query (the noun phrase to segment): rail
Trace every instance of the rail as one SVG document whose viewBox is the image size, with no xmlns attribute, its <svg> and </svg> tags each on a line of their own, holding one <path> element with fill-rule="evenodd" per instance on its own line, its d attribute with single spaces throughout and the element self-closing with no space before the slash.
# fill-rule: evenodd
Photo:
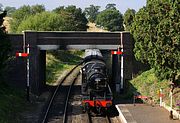
<svg viewBox="0 0 180 123">
<path fill-rule="evenodd" d="M 77 79 L 80 73 L 80 71 L 78 74 L 74 79 L 72 83 L 69 88 L 66 100 L 65 105 L 64 113 L 63 118 L 63 123 L 66 123 L 67 119 L 67 114 L 68 104 L 70 96 L 70 95 L 72 88 L 72 87 Z"/>
<path fill-rule="evenodd" d="M 68 73 L 62 80 L 56 88 L 48 104 L 47 111 L 46 109 L 45 114 L 43 118 L 42 123 L 46 123 L 47 121 L 48 115 L 54 100 L 57 93 L 60 87 L 64 82 L 67 77 L 79 66 L 84 62 L 81 62 L 77 65 L 72 69 L 71 69 L 70 73 L 69 71 Z M 71 85 L 73 84 L 76 78 L 75 78 L 72 84 Z M 70 93 L 69 90 L 68 93 Z M 67 118 L 64 116 L 63 116 L 63 117 Z M 63 121 L 64 123 L 64 120 Z"/>
</svg>

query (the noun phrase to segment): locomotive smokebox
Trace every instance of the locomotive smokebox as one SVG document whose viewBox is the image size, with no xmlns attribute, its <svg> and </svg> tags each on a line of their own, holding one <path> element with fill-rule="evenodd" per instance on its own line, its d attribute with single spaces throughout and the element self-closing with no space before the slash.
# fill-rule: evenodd
<svg viewBox="0 0 180 123">
<path fill-rule="evenodd" d="M 109 85 L 109 79 L 107 71 L 107 68 L 100 50 L 96 49 L 89 49 L 85 51 L 84 63 L 82 69 L 82 88 L 81 90 L 83 98 L 82 100 L 82 104 L 88 103 L 90 107 L 99 108 L 108 108 L 111 106 L 113 97 L 112 94 L 112 92 Z"/>
</svg>

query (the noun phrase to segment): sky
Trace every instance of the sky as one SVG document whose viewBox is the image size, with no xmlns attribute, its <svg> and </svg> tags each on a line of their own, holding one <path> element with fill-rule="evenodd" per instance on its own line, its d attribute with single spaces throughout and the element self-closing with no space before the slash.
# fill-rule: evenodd
<svg viewBox="0 0 180 123">
<path fill-rule="evenodd" d="M 101 6 L 101 9 L 99 10 L 103 10 L 107 4 L 111 3 L 115 3 L 118 10 L 120 10 L 120 12 L 124 14 L 125 11 L 129 8 L 135 9 L 137 11 L 141 8 L 146 5 L 146 0 L 0 0 L 0 2 L 5 8 L 5 6 L 9 6 L 18 8 L 23 5 L 30 5 L 41 4 L 45 5 L 45 6 L 47 10 L 51 10 L 59 6 L 61 6 L 76 5 L 78 7 L 82 8 L 84 11 L 84 8 L 89 7 L 91 4 Z"/>
</svg>

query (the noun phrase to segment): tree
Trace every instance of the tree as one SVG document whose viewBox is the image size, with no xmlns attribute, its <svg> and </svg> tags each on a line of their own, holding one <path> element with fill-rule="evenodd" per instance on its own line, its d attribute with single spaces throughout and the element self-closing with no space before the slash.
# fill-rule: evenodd
<svg viewBox="0 0 180 123">
<path fill-rule="evenodd" d="M 11 16 L 14 11 L 15 13 L 16 9 L 15 7 L 6 6 L 4 10 L 8 11 L 7 12 L 7 16 Z"/>
<path fill-rule="evenodd" d="M 86 15 L 86 16 L 90 22 L 94 23 L 96 19 L 96 18 L 99 13 L 100 6 L 89 5 L 91 6 L 86 8 L 85 8 L 84 12 Z"/>
<path fill-rule="evenodd" d="M 65 8 L 63 7 L 59 7 L 54 10 L 52 11 L 54 12 L 44 12 L 38 13 L 34 15 L 33 14 L 27 18 L 22 21 L 24 22 L 21 22 L 17 29 L 17 32 L 20 32 L 24 30 L 28 30 L 45 31 L 85 31 L 87 28 L 86 23 L 87 25 L 87 20 L 85 17 L 84 12 L 83 14 L 80 8 L 77 9 L 75 6 L 70 6 Z"/>
<path fill-rule="evenodd" d="M 11 32 L 15 33 L 16 32 L 19 25 L 22 21 L 30 15 L 31 15 L 31 9 L 29 5 L 27 6 L 25 5 L 21 7 L 15 11 L 12 15 L 12 16 L 13 19 L 10 23 Z"/>
<path fill-rule="evenodd" d="M 53 12 L 58 13 L 61 11 L 62 11 L 66 8 L 64 6 L 60 6 L 52 10 Z"/>
<path fill-rule="evenodd" d="M 67 22 L 65 23 L 64 24 L 64 29 L 62 30 L 71 31 L 86 31 L 88 26 L 87 25 L 88 21 L 85 16 L 85 12 L 84 14 L 80 8 L 76 8 L 76 6 L 69 6 L 65 8 L 65 7 L 56 8 L 54 11 L 56 11 L 56 13 L 57 13 Z"/>
<path fill-rule="evenodd" d="M 96 24 L 101 26 L 110 31 L 122 31 L 124 30 L 123 25 L 123 17 L 122 15 L 118 10 L 114 9 L 107 9 L 101 12 L 97 15 Z"/>
<path fill-rule="evenodd" d="M 31 6 L 31 10 L 33 15 L 37 14 L 38 13 L 44 12 L 45 10 L 45 6 L 43 5 L 37 5 L 39 4 Z"/>
<path fill-rule="evenodd" d="M 105 8 L 108 9 L 115 9 L 116 11 L 116 4 L 107 4 Z"/>
<path fill-rule="evenodd" d="M 3 75 L 5 71 L 4 71 L 6 67 L 6 63 L 9 57 L 10 47 L 10 43 L 8 39 L 5 31 L 5 27 L 1 24 L 3 24 L 3 18 L 6 16 L 7 12 L 5 11 L 2 13 L 0 13 L 0 38 L 1 36 L 0 41 L 0 50 L 1 48 L 0 53 L 0 78 L 2 81 Z"/>
<path fill-rule="evenodd" d="M 164 0 L 158 1 L 160 0 L 148 0 L 146 6 L 138 11 L 135 16 L 134 22 L 132 25 L 131 31 L 135 40 L 135 57 L 139 60 L 143 62 L 148 62 L 151 66 L 151 67 L 155 68 L 157 77 L 161 79 L 167 79 L 171 81 L 176 85 L 180 84 L 179 82 L 180 64 L 180 24 L 179 20 L 180 14 L 179 9 L 180 11 L 180 7 L 178 3 L 178 0 L 170 1 Z"/>
<path fill-rule="evenodd" d="M 44 13 L 39 13 L 35 15 L 32 15 L 22 22 L 19 26 L 17 30 L 17 32 L 21 33 L 24 30 L 28 30 L 45 31 L 62 31 L 64 27 L 64 23 L 66 23 L 64 19 L 63 21 L 63 18 L 59 15 L 55 13 L 49 12 L 42 12 Z"/>
<path fill-rule="evenodd" d="M 45 11 L 45 9 L 43 5 L 39 5 L 29 6 L 29 5 L 27 6 L 25 5 L 21 7 L 16 10 L 16 11 L 12 13 L 12 17 L 13 19 L 10 23 L 11 32 L 16 33 L 17 30 L 19 25 L 21 24 L 21 22 L 31 15 L 36 15 L 34 14 L 40 13 L 44 11 Z"/>
<path fill-rule="evenodd" d="M 135 16 L 136 11 L 133 9 L 129 9 L 128 7 L 128 9 L 125 13 L 123 18 L 124 22 L 123 21 L 125 28 L 126 31 L 130 31 L 131 26 L 133 22 L 133 20 Z"/>
</svg>

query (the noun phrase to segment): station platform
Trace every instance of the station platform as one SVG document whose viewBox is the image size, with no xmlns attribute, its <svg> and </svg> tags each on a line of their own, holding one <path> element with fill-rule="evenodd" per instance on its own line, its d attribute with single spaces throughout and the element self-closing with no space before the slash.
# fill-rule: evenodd
<svg viewBox="0 0 180 123">
<path fill-rule="evenodd" d="M 134 104 L 117 104 L 116 107 L 119 113 L 119 117 L 122 123 L 180 123 L 180 120 L 179 120 L 175 118 L 173 120 L 169 119 L 169 112 L 165 109 L 163 107 L 147 105 L 148 104 L 136 104 L 134 107 Z"/>
</svg>

